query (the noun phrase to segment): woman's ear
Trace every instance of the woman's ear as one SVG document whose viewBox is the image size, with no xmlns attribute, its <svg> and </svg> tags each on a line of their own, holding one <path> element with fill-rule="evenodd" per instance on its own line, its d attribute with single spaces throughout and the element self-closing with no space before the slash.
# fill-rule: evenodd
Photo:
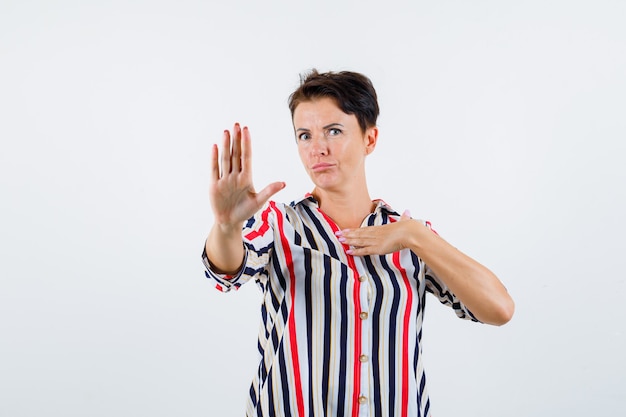
<svg viewBox="0 0 626 417">
<path fill-rule="evenodd" d="M 378 129 L 376 126 L 372 126 L 374 127 L 367 128 L 365 134 L 365 154 L 368 155 L 374 151 L 377 142 L 378 134 Z"/>
</svg>

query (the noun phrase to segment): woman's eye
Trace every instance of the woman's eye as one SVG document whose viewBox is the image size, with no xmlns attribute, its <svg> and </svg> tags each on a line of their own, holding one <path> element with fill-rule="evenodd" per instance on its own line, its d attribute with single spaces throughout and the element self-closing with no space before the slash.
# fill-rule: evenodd
<svg viewBox="0 0 626 417">
<path fill-rule="evenodd" d="M 340 129 L 336 128 L 332 128 L 328 130 L 328 136 L 334 136 L 338 135 L 342 133 Z"/>
<path fill-rule="evenodd" d="M 303 140 L 304 141 L 310 139 L 310 137 L 311 137 L 309 133 L 301 133 L 298 137 L 299 140 Z"/>
</svg>

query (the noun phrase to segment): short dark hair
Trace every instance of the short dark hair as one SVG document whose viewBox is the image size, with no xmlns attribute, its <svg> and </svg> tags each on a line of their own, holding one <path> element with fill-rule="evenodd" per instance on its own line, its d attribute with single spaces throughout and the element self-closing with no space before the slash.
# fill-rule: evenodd
<svg viewBox="0 0 626 417">
<path fill-rule="evenodd" d="M 348 71 L 319 73 L 315 68 L 308 72 L 300 75 L 300 86 L 289 96 L 289 103 L 292 119 L 296 108 L 301 103 L 324 97 L 328 97 L 334 100 L 339 108 L 346 114 L 354 114 L 363 132 L 368 128 L 376 126 L 379 109 L 376 92 L 370 79 L 362 74 Z"/>
</svg>

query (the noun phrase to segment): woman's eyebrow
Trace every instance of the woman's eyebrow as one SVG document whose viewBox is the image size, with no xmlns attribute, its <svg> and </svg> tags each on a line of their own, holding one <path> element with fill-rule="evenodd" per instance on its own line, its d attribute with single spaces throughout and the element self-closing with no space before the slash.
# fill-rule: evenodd
<svg viewBox="0 0 626 417">
<path fill-rule="evenodd" d="M 340 123 L 332 123 L 322 127 L 324 128 L 322 129 L 328 129 L 332 127 L 337 126 L 344 127 L 344 125 Z M 306 128 L 297 128 L 296 131 L 310 131 L 310 129 Z"/>
</svg>

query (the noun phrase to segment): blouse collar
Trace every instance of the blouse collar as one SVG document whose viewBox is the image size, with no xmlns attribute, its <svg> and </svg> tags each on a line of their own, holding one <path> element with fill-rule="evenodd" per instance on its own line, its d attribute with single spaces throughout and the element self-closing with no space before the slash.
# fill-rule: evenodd
<svg viewBox="0 0 626 417">
<path fill-rule="evenodd" d="M 380 214 L 384 211 L 391 215 L 400 215 L 392 209 L 391 206 L 381 199 L 374 199 L 373 202 L 377 204 L 373 212 L 375 214 Z M 315 198 L 311 193 L 306 193 L 304 197 L 291 203 L 291 206 L 295 207 L 296 206 L 302 204 L 306 205 L 310 207 L 319 207 L 318 201 Z"/>
</svg>

